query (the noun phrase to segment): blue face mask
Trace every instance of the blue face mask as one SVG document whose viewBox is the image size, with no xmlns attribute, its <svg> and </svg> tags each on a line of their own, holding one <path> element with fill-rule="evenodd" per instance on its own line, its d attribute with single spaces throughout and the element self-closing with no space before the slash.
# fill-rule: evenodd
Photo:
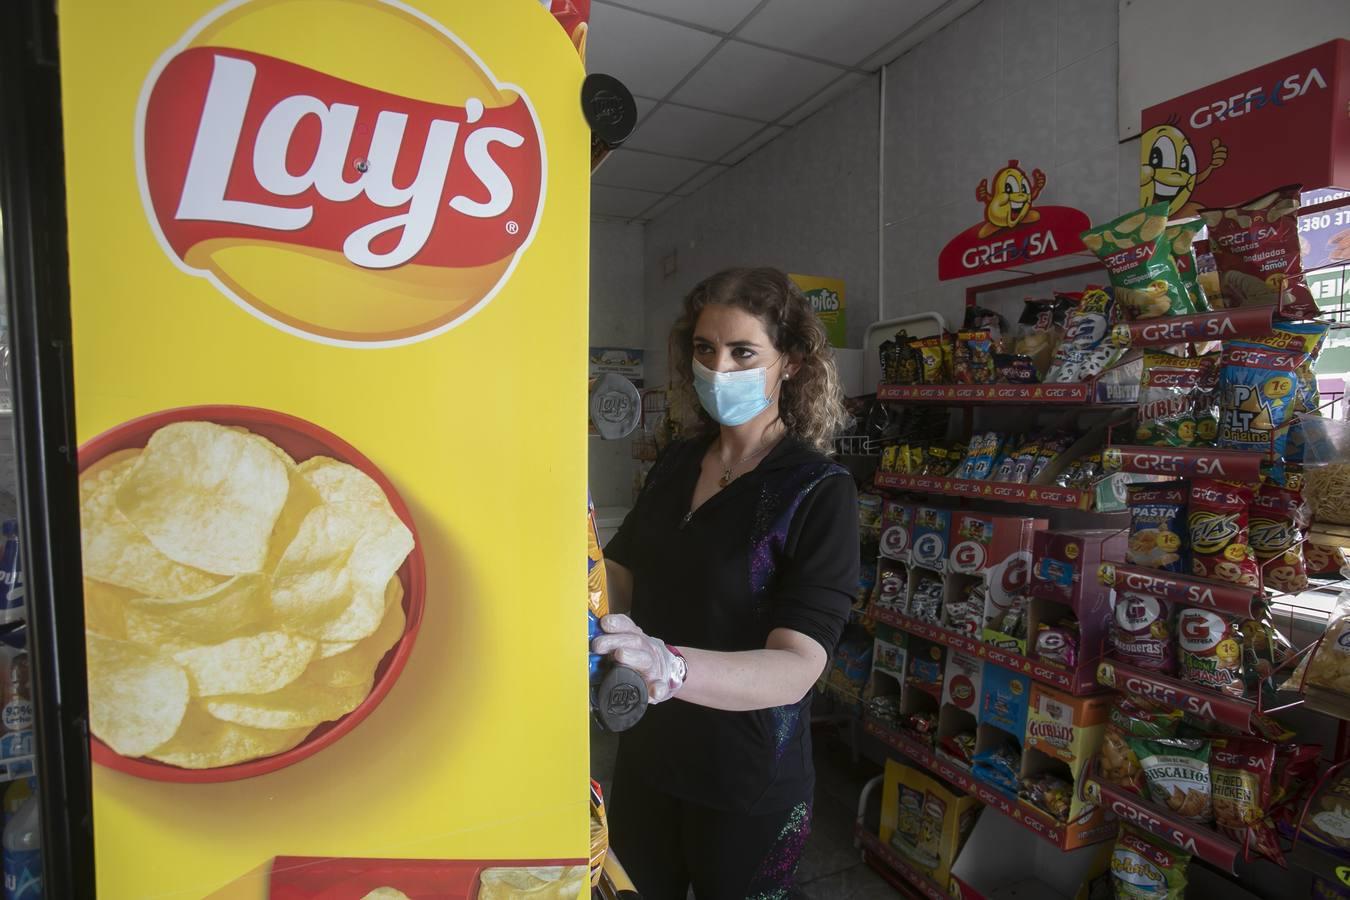
<svg viewBox="0 0 1350 900">
<path fill-rule="evenodd" d="M 702 406 L 715 421 L 725 426 L 738 426 L 751 421 L 773 403 L 774 397 L 766 395 L 767 367 L 727 372 L 717 372 L 709 369 L 697 361 L 693 361 L 694 386 Z"/>
</svg>

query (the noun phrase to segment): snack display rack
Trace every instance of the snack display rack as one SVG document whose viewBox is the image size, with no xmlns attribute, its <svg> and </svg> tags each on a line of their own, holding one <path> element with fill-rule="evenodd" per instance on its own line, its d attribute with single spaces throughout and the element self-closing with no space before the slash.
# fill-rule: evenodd
<svg viewBox="0 0 1350 900">
<path fill-rule="evenodd" d="M 1345 758 L 1350 741 L 1350 700 L 1316 688 L 1265 690 L 1243 696 L 1208 689 L 1180 677 L 1146 669 L 1107 650 L 1080 660 L 1078 671 L 1038 659 L 1029 647 L 1024 653 L 876 601 L 881 592 L 881 575 L 867 618 L 909 637 L 909 656 L 933 646 L 964 655 L 1035 683 L 1088 698 L 1124 695 L 1147 700 L 1230 734 L 1258 735 L 1271 724 L 1264 716 L 1297 707 L 1334 717 L 1337 737 L 1324 756 L 1335 763 Z M 934 735 L 913 731 L 873 712 L 868 703 L 879 691 L 876 674 L 864 694 L 863 731 L 889 752 L 936 776 L 1058 849 L 1114 838 L 1123 822 L 1228 873 L 1248 873 L 1275 865 L 1256 858 L 1251 847 L 1210 825 L 1194 822 L 1103 777 L 1098 749 L 1094 746 L 1074 781 L 1075 802 L 1100 811 L 1101 820 L 1087 841 L 1066 843 L 1066 823 L 992 785 L 936 740 L 948 726 L 944 704 Z M 876 393 L 879 402 L 915 407 L 946 406 L 962 411 L 967 434 L 977 410 L 995 408 L 1119 408 L 1137 405 L 1105 381 L 1110 369 L 1079 384 L 880 384 Z M 1146 594 L 1174 604 L 1240 619 L 1257 618 L 1277 603 L 1298 606 L 1299 591 L 1291 594 L 1129 564 L 1119 549 L 1084 574 L 1114 596 L 1116 590 Z M 1070 524 L 1081 529 L 1081 513 L 1094 510 L 1094 490 L 877 470 L 872 483 L 883 497 L 908 496 L 914 503 L 942 505 L 942 498 L 954 498 L 956 510 L 1003 507 L 1018 513 L 1031 509 L 1079 515 Z M 1148 445 L 1114 440 L 1117 421 L 1107 425 L 1102 454 L 1102 476 L 1140 476 L 1143 481 L 1204 479 L 1257 485 L 1274 455 L 1270 451 Z M 1118 346 L 1145 348 L 1268 336 L 1277 325 L 1272 307 L 1230 309 L 1118 323 L 1110 335 Z M 921 896 L 943 896 L 942 886 L 860 825 L 856 841 L 868 861 L 895 874 Z M 1106 276 L 1095 260 L 969 287 L 966 304 L 973 307 L 981 297 L 1077 275 Z M 1285 854 L 1288 864 L 1334 881 L 1345 868 L 1341 860 L 1297 839 Z M 1350 527 L 1310 524 L 1301 539 L 1350 548 Z M 880 564 L 913 566 L 908 540 L 883 537 Z M 1304 642 L 1276 669 L 1286 674 L 1317 645 Z M 1307 207 L 1305 214 L 1350 205 L 1345 199 Z M 1127 530 L 1121 519 L 1104 517 L 1096 527 Z M 1307 589 L 1333 590 L 1345 582 L 1325 582 Z M 1297 817 L 1293 833 L 1301 834 L 1307 809 Z M 911 714 L 916 704 L 902 699 L 900 713 Z"/>
</svg>

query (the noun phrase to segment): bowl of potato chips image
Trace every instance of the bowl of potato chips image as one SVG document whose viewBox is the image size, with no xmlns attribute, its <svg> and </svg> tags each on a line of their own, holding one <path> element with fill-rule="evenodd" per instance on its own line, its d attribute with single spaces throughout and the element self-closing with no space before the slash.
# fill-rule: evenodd
<svg viewBox="0 0 1350 900">
<path fill-rule="evenodd" d="M 317 753 L 355 728 L 387 695 L 405 665 L 420 627 L 425 595 L 425 566 L 411 513 L 391 483 L 369 459 L 345 441 L 312 423 L 275 411 L 242 406 L 196 406 L 158 412 L 120 424 L 81 446 L 79 478 L 92 759 L 107 768 L 154 780 L 193 783 L 230 781 L 273 772 Z"/>
</svg>

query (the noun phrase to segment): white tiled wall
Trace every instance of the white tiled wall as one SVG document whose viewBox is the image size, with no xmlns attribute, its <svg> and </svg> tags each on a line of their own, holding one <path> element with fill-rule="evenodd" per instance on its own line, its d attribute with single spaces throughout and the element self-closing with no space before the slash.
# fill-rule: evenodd
<svg viewBox="0 0 1350 900">
<path fill-rule="evenodd" d="M 643 347 L 645 341 L 643 291 L 643 226 L 593 222 L 591 226 L 590 319 L 590 344 L 594 346 Z M 589 440 L 589 480 L 591 492 L 597 506 L 626 506 L 631 504 L 634 465 L 631 459 L 631 440 L 604 441 L 592 436 Z"/>
<path fill-rule="evenodd" d="M 1116 143 L 1117 0 L 987 0 L 887 67 L 884 208 L 884 317 L 934 308 L 954 321 L 960 314 L 967 282 L 937 282 L 937 252 L 950 237 L 981 220 L 982 207 L 975 199 L 976 185 L 1014 158 L 1049 175 L 1041 203 L 1074 206 L 1101 222 L 1133 206 L 1137 197 L 1138 142 Z M 649 378 L 663 379 L 666 336 L 683 294 L 701 278 L 725 266 L 766 264 L 796 271 L 840 277 L 846 281 L 850 346 L 860 346 L 864 328 L 877 319 L 878 78 L 871 78 L 755 155 L 663 213 L 647 226 L 644 270 Z M 676 258 L 674 275 L 664 274 L 671 253 Z"/>
</svg>

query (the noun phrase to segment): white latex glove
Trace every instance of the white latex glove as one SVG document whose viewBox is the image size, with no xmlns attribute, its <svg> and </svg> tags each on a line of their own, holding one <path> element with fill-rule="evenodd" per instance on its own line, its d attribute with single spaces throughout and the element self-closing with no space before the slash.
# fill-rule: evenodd
<svg viewBox="0 0 1350 900">
<path fill-rule="evenodd" d="M 599 624 L 605 633 L 595 638 L 591 644 L 591 651 L 596 654 L 611 655 L 615 661 L 636 671 L 647 685 L 650 703 L 659 703 L 674 696 L 683 685 L 685 668 L 683 660 L 670 651 L 663 642 L 644 633 L 630 617 L 619 613 L 602 617 Z"/>
</svg>

